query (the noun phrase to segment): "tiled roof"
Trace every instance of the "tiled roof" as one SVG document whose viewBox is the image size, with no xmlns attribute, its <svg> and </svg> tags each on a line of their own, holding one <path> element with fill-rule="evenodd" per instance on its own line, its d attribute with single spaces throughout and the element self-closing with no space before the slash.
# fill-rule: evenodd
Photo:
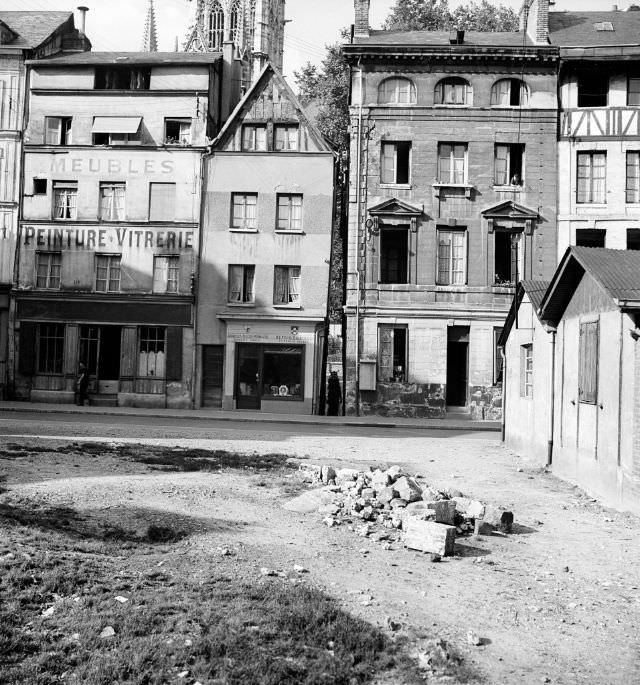
<svg viewBox="0 0 640 685">
<path fill-rule="evenodd" d="M 72 12 L 64 11 L 0 11 L 0 21 L 4 22 L 11 30 L 18 34 L 18 38 L 10 43 L 8 46 L 29 49 L 36 48 L 52 35 L 56 29 L 73 17 Z"/>
<path fill-rule="evenodd" d="M 450 31 L 394 31 L 372 30 L 369 37 L 354 37 L 354 44 L 391 45 L 440 46 L 450 47 Z M 485 32 L 465 31 L 464 42 L 461 46 L 451 46 L 452 47 L 477 46 L 506 47 L 531 47 L 533 43 L 521 32 Z"/>
<path fill-rule="evenodd" d="M 522 281 L 522 285 L 527 294 L 534 309 L 537 312 L 542 301 L 544 295 L 550 283 L 549 281 L 530 280 Z"/>
<path fill-rule="evenodd" d="M 221 53 L 216 52 L 200 53 L 172 52 L 92 52 L 64 53 L 50 58 L 35 60 L 30 63 L 34 64 L 51 66 L 62 65 L 73 65 L 77 66 L 86 65 L 132 64 L 144 64 L 148 65 L 159 64 L 167 65 L 176 64 L 207 64 L 217 62 L 221 57 Z"/>
<path fill-rule="evenodd" d="M 640 11 L 610 11 L 606 12 L 549 12 L 550 44 L 561 47 L 585 47 L 592 46 L 640 44 Z M 597 30 L 597 25 L 611 25 L 614 30 Z"/>
</svg>

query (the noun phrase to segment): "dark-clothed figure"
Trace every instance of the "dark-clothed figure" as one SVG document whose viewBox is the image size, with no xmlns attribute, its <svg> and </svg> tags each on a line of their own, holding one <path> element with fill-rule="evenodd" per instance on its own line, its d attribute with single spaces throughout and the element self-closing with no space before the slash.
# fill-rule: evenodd
<svg viewBox="0 0 640 685">
<path fill-rule="evenodd" d="M 337 416 L 342 396 L 341 391 L 341 387 L 337 372 L 332 371 L 328 380 L 328 391 L 327 395 L 328 415 L 331 416 Z"/>
<path fill-rule="evenodd" d="M 76 383 L 77 397 L 77 403 L 80 407 L 84 405 L 85 400 L 89 401 L 88 393 L 89 377 L 89 373 L 84 364 L 80 362 L 79 371 Z"/>
</svg>

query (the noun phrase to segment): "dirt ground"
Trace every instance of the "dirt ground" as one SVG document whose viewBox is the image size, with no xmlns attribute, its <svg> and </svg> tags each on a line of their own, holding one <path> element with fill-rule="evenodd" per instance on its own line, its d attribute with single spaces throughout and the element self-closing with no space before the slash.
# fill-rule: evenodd
<svg viewBox="0 0 640 685">
<path fill-rule="evenodd" d="M 182 544 L 208 555 L 226 546 L 237 554 L 228 557 L 229 573 L 240 559 L 254 558 L 257 575 L 261 567 L 287 570 L 297 563 L 309 570 L 309 581 L 341 601 L 346 610 L 372 623 L 386 625 L 389 618 L 399 622 L 412 638 L 440 637 L 452 644 L 483 683 L 640 684 L 640 520 L 602 508 L 585 494 L 515 456 L 495 441 L 462 438 L 414 439 L 296 437 L 285 440 L 170 440 L 171 445 L 263 453 L 283 452 L 309 462 L 360 468 L 400 464 L 410 473 L 421 473 L 435 488 L 456 487 L 466 495 L 512 509 L 517 524 L 512 535 L 461 539 L 455 556 L 436 563 L 395 543 L 390 551 L 384 545 L 356 535 L 344 526 L 326 528 L 319 513 L 299 515 L 281 507 L 299 489 L 296 474 L 277 478 L 231 470 L 214 473 L 165 473 L 113 455 L 93 456 L 34 454 L 0 461 L 0 474 L 8 477 L 0 501 L 34 500 L 50 506 L 68 505 L 85 514 L 95 512 L 115 523 L 140 521 L 142 526 L 169 516 L 188 520 L 192 534 Z M 468 645 L 467 634 L 471 629 L 483 638 L 482 646 Z M 28 445 L 46 444 L 29 438 Z M 68 444 L 68 439 L 46 445 Z"/>
</svg>

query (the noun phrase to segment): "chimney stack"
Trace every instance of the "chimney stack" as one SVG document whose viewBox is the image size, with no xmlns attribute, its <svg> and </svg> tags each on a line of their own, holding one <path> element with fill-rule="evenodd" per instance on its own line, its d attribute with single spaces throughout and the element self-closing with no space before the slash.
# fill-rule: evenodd
<svg viewBox="0 0 640 685">
<path fill-rule="evenodd" d="M 86 13 L 88 12 L 89 8 L 85 6 L 78 6 L 77 9 L 80 14 L 81 20 L 81 25 L 79 31 L 82 36 L 86 35 L 85 34 L 86 24 Z"/>
<path fill-rule="evenodd" d="M 520 30 L 524 30 L 531 40 L 536 44 L 542 44 L 547 45 L 549 42 L 549 6 L 553 3 L 549 0 L 525 0 L 520 11 Z"/>
<path fill-rule="evenodd" d="M 369 20 L 370 0 L 354 0 L 355 14 L 354 33 L 354 37 L 369 37 L 370 33 Z"/>
</svg>

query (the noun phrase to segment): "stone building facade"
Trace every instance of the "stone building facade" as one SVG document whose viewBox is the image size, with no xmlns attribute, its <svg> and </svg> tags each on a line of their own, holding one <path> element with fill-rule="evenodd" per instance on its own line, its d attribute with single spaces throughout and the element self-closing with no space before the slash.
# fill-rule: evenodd
<svg viewBox="0 0 640 685">
<path fill-rule="evenodd" d="M 367 0 L 355 0 L 356 20 L 353 42 L 343 48 L 352 73 L 351 154 L 347 299 L 347 408 L 351 412 L 422 417 L 443 416 L 447 410 L 481 419 L 500 417 L 501 367 L 497 343 L 518 280 L 551 278 L 556 259 L 556 93 L 557 49 L 538 40 L 536 20 L 527 21 L 522 31 L 511 33 L 390 32 L 369 30 Z"/>
<path fill-rule="evenodd" d="M 326 323 L 334 200 L 334 153 L 307 117 L 285 80 L 273 67 L 267 65 L 212 145 L 211 154 L 205 158 L 204 203 L 197 315 L 197 406 L 220 407 L 231 410 L 252 409 L 273 413 L 306 414 L 317 413 L 322 379 L 322 358 Z"/>
</svg>

